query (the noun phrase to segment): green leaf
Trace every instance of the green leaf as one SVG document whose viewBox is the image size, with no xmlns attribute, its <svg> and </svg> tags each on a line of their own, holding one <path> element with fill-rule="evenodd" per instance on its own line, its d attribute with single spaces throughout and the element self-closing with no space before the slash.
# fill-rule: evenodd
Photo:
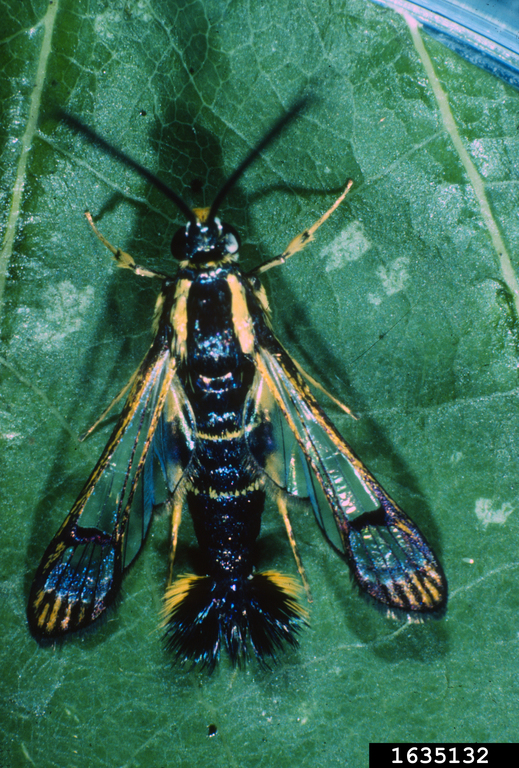
<svg viewBox="0 0 519 768">
<path fill-rule="evenodd" d="M 416 31 L 398 15 L 360 0 L 249 2 L 135 0 L 108 3 L 65 0 L 3 3 L 4 34 L 0 50 L 2 119 L 2 322 L 1 383 L 2 493 L 0 531 L 2 658 L 0 701 L 4 707 L 0 753 L 6 765 L 69 766 L 367 766 L 369 741 L 516 741 L 517 735 L 519 421 L 517 413 L 517 189 L 519 102 L 517 93 Z M 125 581 L 120 605 L 94 633 L 68 640 L 60 648 L 39 647 L 26 630 L 25 605 L 33 572 L 107 440 L 110 423 L 81 445 L 77 440 L 129 378 L 148 346 L 156 287 L 114 267 L 82 216 L 88 207 L 106 238 L 152 268 L 174 271 L 167 249 L 182 216 L 147 183 L 59 122 L 55 110 L 66 109 L 159 175 L 191 205 L 204 205 L 268 128 L 304 92 L 318 98 L 260 158 L 229 196 L 220 213 L 243 234 L 242 262 L 247 269 L 274 255 L 330 206 L 349 177 L 355 188 L 305 252 L 265 276 L 277 332 L 294 357 L 360 417 L 355 423 L 330 403 L 323 403 L 359 455 L 426 534 L 444 564 L 451 590 L 446 618 L 418 625 L 390 620 L 364 601 L 351 586 L 346 567 L 327 546 L 308 512 L 294 513 L 294 526 L 313 592 L 312 629 L 302 634 L 299 652 L 287 652 L 270 672 L 254 665 L 233 675 L 225 660 L 214 675 L 172 668 L 156 629 L 167 568 L 168 520 L 157 518 L 142 556 Z M 262 562 L 295 571 L 281 522 L 270 507 L 265 514 Z M 185 520 L 177 568 L 187 567 L 192 528 Z"/>
</svg>

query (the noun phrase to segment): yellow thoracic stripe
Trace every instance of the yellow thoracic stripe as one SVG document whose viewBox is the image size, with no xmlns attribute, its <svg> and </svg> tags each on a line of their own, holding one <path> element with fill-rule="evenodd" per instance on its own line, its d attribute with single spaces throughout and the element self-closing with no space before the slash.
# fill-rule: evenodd
<svg viewBox="0 0 519 768">
<path fill-rule="evenodd" d="M 231 294 L 231 306 L 232 320 L 235 334 L 241 347 L 243 353 L 251 355 L 254 351 L 255 339 L 252 319 L 248 310 L 245 292 L 243 285 L 234 274 L 227 275 L 227 281 Z"/>
<path fill-rule="evenodd" d="M 178 360 L 183 361 L 187 356 L 187 330 L 188 322 L 187 303 L 189 292 L 193 281 L 182 279 L 178 281 L 175 294 L 173 307 L 171 313 L 171 321 L 175 334 L 175 354 Z"/>
</svg>

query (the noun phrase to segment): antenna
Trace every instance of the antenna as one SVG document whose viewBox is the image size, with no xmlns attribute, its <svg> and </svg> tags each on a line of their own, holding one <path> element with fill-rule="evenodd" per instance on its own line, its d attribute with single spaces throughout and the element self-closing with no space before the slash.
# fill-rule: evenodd
<svg viewBox="0 0 519 768">
<path fill-rule="evenodd" d="M 113 146 L 93 130 L 84 124 L 77 118 L 61 110 L 59 115 L 66 123 L 79 132 L 84 134 L 93 144 L 98 146 L 124 164 L 132 168 L 143 177 L 150 182 L 168 198 L 174 202 L 191 223 L 196 224 L 197 220 L 196 216 L 193 212 L 177 193 L 175 193 L 172 189 L 153 173 L 122 151 Z"/>
<path fill-rule="evenodd" d="M 60 110 L 58 114 L 61 119 L 75 130 L 85 135 L 93 144 L 98 146 L 110 155 L 133 169 L 158 189 L 168 198 L 174 202 L 190 223 L 197 224 L 198 220 L 196 215 L 182 199 L 182 198 L 158 177 L 124 152 L 115 147 L 77 118 L 66 112 Z M 287 113 L 276 122 L 261 141 L 246 157 L 219 190 L 209 210 L 209 214 L 206 219 L 206 223 L 213 221 L 222 202 L 246 170 L 260 154 L 295 117 L 306 108 L 311 101 L 311 97 L 305 97 L 296 101 L 290 108 Z"/>
<path fill-rule="evenodd" d="M 295 102 L 286 114 L 278 120 L 261 141 L 258 146 L 254 148 L 231 175 L 218 192 L 210 208 L 208 220 L 213 220 L 219 207 L 229 192 L 246 170 L 255 160 L 267 145 L 272 142 L 275 138 L 284 128 L 289 123 L 302 111 L 307 107 L 310 101 L 310 97 L 306 97 Z"/>
</svg>

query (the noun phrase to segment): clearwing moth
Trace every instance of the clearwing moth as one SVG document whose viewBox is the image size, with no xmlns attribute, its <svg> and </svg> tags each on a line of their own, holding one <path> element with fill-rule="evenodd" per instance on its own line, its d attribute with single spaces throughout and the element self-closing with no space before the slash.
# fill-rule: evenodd
<svg viewBox="0 0 519 768">
<path fill-rule="evenodd" d="M 443 571 L 428 543 L 410 518 L 395 504 L 337 431 L 313 396 L 305 378 L 316 384 L 284 350 L 272 329 L 268 302 L 258 274 L 278 265 L 303 248 L 348 192 L 352 182 L 315 225 L 293 239 L 283 254 L 246 273 L 237 265 L 239 241 L 236 231 L 216 217 L 222 201 L 255 158 L 305 106 L 300 101 L 279 120 L 221 188 L 210 208 L 192 209 L 161 180 L 72 117 L 65 115 L 67 123 L 150 181 L 175 203 L 188 221 L 172 238 L 171 251 L 179 263 L 174 277 L 139 266 L 130 255 L 110 245 L 86 214 L 97 236 L 111 250 L 119 266 L 133 270 L 139 276 L 160 278 L 163 284 L 156 304 L 151 347 L 126 389 L 126 401 L 106 447 L 63 524 L 47 548 L 33 581 L 28 606 L 29 627 L 37 639 L 55 639 L 92 625 L 115 600 L 124 574 L 141 550 L 151 522 L 158 482 L 165 483 L 171 515 L 171 551 L 163 614 L 166 643 L 178 660 L 199 663 L 212 669 L 225 647 L 233 663 L 242 664 L 252 654 L 265 664 L 287 643 L 294 646 L 308 615 L 300 602 L 300 582 L 275 570 L 256 571 L 255 550 L 267 491 L 274 499 L 283 518 L 303 585 L 309 589 L 287 511 L 291 497 L 310 498 L 320 530 L 346 561 L 360 590 L 392 611 L 416 616 L 440 613 L 446 604 L 447 586 Z M 204 572 L 173 577 L 173 564 L 183 507 L 191 514 Z"/>
</svg>

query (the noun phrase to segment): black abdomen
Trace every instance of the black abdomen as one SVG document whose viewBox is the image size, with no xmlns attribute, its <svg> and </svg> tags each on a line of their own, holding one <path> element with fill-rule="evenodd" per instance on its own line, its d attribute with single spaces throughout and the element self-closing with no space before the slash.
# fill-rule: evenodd
<svg viewBox="0 0 519 768">
<path fill-rule="evenodd" d="M 242 352 L 233 324 L 230 293 L 226 279 L 205 279 L 203 275 L 194 281 L 189 294 L 187 352 L 185 386 L 195 415 L 197 430 L 195 454 L 191 463 L 187 502 L 208 574 L 232 578 L 247 577 L 252 571 L 252 551 L 260 530 L 265 494 L 260 487 L 257 469 L 251 460 L 246 443 L 243 419 L 245 402 L 254 377 L 254 363 Z"/>
</svg>

